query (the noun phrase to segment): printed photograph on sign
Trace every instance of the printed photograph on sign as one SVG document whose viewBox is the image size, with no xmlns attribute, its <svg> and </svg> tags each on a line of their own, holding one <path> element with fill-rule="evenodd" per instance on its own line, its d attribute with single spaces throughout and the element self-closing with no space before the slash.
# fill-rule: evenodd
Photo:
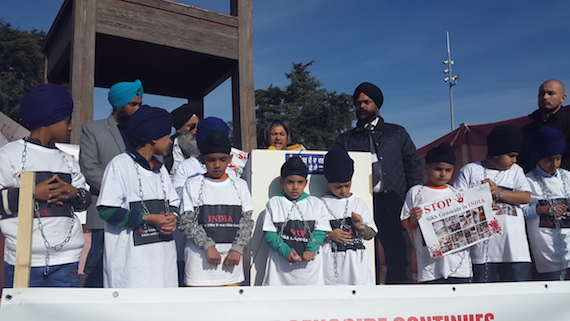
<svg viewBox="0 0 570 321">
<path fill-rule="evenodd" d="M 501 233 L 501 228 L 494 214 L 492 198 L 488 185 L 484 184 L 462 191 L 453 199 L 445 199 L 436 201 L 430 204 L 423 204 L 419 206 L 423 208 L 427 207 L 431 209 L 428 213 L 424 213 L 422 218 L 418 222 L 426 245 L 431 256 L 435 258 L 462 250 L 496 235 Z M 436 204 L 443 206 L 434 206 Z"/>
</svg>

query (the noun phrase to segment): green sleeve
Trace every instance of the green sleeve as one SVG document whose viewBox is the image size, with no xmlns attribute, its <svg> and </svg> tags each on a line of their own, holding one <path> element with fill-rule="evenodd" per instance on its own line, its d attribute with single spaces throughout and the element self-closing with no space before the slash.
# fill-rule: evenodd
<svg viewBox="0 0 570 321">
<path fill-rule="evenodd" d="M 283 239 L 279 236 L 277 232 L 265 231 L 264 234 L 264 238 L 266 242 L 271 248 L 275 250 L 279 253 L 285 258 L 287 258 L 289 254 L 292 249 L 289 245 L 287 245 Z"/>
<path fill-rule="evenodd" d="M 322 245 L 326 237 L 326 232 L 324 231 L 318 230 L 314 230 L 312 233 L 314 240 L 312 239 L 307 243 L 306 250 L 316 253 L 321 245 Z M 316 241 L 316 245 L 315 243 L 314 241 Z"/>
</svg>

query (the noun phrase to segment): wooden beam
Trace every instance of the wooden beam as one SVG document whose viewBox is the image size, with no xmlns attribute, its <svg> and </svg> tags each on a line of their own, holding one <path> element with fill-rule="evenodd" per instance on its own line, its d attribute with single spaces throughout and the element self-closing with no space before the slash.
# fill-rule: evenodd
<svg viewBox="0 0 570 321">
<path fill-rule="evenodd" d="M 71 94 L 74 100 L 74 109 L 72 121 L 72 126 L 74 129 L 71 134 L 71 143 L 79 145 L 81 125 L 93 119 L 94 71 L 95 73 L 95 25 L 96 21 L 95 17 L 97 0 L 74 0 L 72 14 L 72 40 L 71 55 L 70 84 Z"/>
<path fill-rule="evenodd" d="M 105 34 L 130 39 L 201 53 L 236 60 L 237 56 L 237 45 L 238 31 L 236 27 L 227 24 L 183 14 L 169 10 L 161 10 L 148 6 L 125 1 L 97 0 L 97 33 Z M 234 17 L 225 15 L 224 20 L 238 20 Z M 187 11 L 196 11 L 196 8 L 188 7 Z M 167 6 L 166 2 L 160 6 Z"/>
<path fill-rule="evenodd" d="M 239 137 L 234 134 L 234 145 L 248 152 L 257 147 L 255 107 L 254 73 L 253 70 L 253 42 L 252 19 L 252 0 L 231 0 L 231 15 L 238 15 L 238 60 L 232 74 L 233 121 L 234 131 L 240 133 Z"/>
<path fill-rule="evenodd" d="M 14 276 L 14 288 L 29 288 L 31 263 L 32 235 L 34 212 L 34 201 L 33 196 L 35 188 L 35 172 L 22 172 L 20 176 L 20 186 L 18 212 L 18 226 L 16 250 L 16 260 Z"/>
</svg>

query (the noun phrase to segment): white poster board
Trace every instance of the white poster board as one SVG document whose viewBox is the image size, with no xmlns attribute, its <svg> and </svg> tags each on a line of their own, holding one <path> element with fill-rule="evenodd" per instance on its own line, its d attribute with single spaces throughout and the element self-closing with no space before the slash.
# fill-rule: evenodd
<svg viewBox="0 0 570 321">
<path fill-rule="evenodd" d="M 246 275 L 251 274 L 244 284 L 255 285 L 261 285 L 264 276 L 268 247 L 263 239 L 262 227 L 266 204 L 269 198 L 282 192 L 282 189 L 278 181 L 280 174 L 280 169 L 282 165 L 291 154 L 298 155 L 309 164 L 310 169 L 314 169 L 316 173 L 308 176 L 309 181 L 305 191 L 311 195 L 321 197 L 326 194 L 328 187 L 327 182 L 322 172 L 322 162 L 327 151 L 297 151 L 265 150 L 253 150 L 250 154 L 248 162 L 244 170 L 242 178 L 248 182 L 254 203 L 253 218 L 255 222 L 254 230 L 248 253 L 250 257 L 245 263 Z M 354 195 L 362 199 L 368 207 L 372 216 L 373 211 L 373 205 L 371 189 L 371 155 L 367 152 L 349 152 L 349 156 L 354 160 L 355 171 L 353 177 L 351 190 Z M 373 275 L 375 275 L 373 263 L 375 259 L 374 250 L 374 241 L 365 241 Z M 318 173 L 320 164 L 322 173 Z"/>
<path fill-rule="evenodd" d="M 24 127 L 19 124 L 4 114 L 4 113 L 0 112 L 0 147 L 8 143 L 22 138 L 28 136 L 30 132 Z"/>
<path fill-rule="evenodd" d="M 553 282 L 525 282 L 482 284 L 428 285 L 337 286 L 235 287 L 148 289 L 29 288 L 25 289 L 4 289 L 0 310 L 0 320 L 13 321 L 35 320 L 48 321 L 95 321 L 118 320 L 155 321 L 159 320 L 178 321 L 196 320 L 269 321 L 478 321 L 533 321 L 537 320 L 560 321 L 570 321 L 570 309 L 566 306 L 570 300 L 570 281 Z"/>
<path fill-rule="evenodd" d="M 487 240 L 491 237 L 501 233 L 501 228 L 492 209 L 492 196 L 488 184 L 482 184 L 457 193 L 452 197 L 433 201 L 419 205 L 423 211 L 422 217 L 418 222 L 428 250 L 432 258 L 437 258 L 463 250 L 473 245 Z"/>
</svg>

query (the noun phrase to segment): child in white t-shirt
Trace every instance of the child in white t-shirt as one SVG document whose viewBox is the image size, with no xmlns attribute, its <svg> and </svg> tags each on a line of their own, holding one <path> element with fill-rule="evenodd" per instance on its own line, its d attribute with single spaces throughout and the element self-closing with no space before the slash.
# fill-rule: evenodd
<svg viewBox="0 0 570 321">
<path fill-rule="evenodd" d="M 424 170 L 426 174 L 426 183 L 422 185 L 415 185 L 408 191 L 402 208 L 401 215 L 402 224 L 409 232 L 416 251 L 418 281 L 422 283 L 468 283 L 472 274 L 469 248 L 436 259 L 432 258 L 429 253 L 418 225 L 418 221 L 422 219 L 423 209 L 419 205 L 449 197 L 454 198 L 458 190 L 451 186 L 447 185 L 452 176 L 456 157 L 449 143 L 444 142 L 427 152 L 425 161 Z"/>
<path fill-rule="evenodd" d="M 514 281 L 524 281 L 528 279 L 530 260 L 530 254 L 526 235 L 525 222 L 521 206 L 530 203 L 530 187 L 521 167 L 515 162 L 522 145 L 522 129 L 513 126 L 501 125 L 494 128 L 487 136 L 488 153 L 484 161 L 470 163 L 462 167 L 454 185 L 460 189 L 466 189 L 481 184 L 489 184 L 494 201 L 493 206 L 494 212 L 502 229 L 502 234 L 495 236 L 484 242 L 474 245 L 471 249 L 471 257 L 473 264 L 473 282 Z"/>
<path fill-rule="evenodd" d="M 531 171 L 527 175 L 532 191 L 530 204 L 523 209 L 527 224 L 528 237 L 531 248 L 533 259 L 537 272 L 535 279 L 547 281 L 564 280 L 570 264 L 570 215 L 568 210 L 570 203 L 570 172 L 561 168 L 562 155 L 566 146 L 564 134 L 558 129 L 548 126 L 543 126 L 536 133 L 533 144 L 533 157 L 538 165 Z"/>
<path fill-rule="evenodd" d="M 207 169 L 207 173 L 190 177 L 186 182 L 182 191 L 182 213 L 179 225 L 179 229 L 186 235 L 187 239 L 185 250 L 185 285 L 190 286 L 215 286 L 238 285 L 245 280 L 243 265 L 243 253 L 250 239 L 254 223 L 252 218 L 253 204 L 247 184 L 244 180 L 227 174 L 226 169 L 232 158 L 230 141 L 225 134 L 218 130 L 212 130 L 203 138 L 198 140 L 198 146 L 201 152 L 200 159 Z"/>
<path fill-rule="evenodd" d="M 293 156 L 283 164 L 279 181 L 283 189 L 283 193 L 272 197 L 267 203 L 263 226 L 264 238 L 270 248 L 268 255 L 265 276 L 262 285 L 324 285 L 322 255 L 319 250 L 326 236 L 326 232 L 331 230 L 326 209 L 323 202 L 316 197 L 309 195 L 303 191 L 308 182 L 307 178 L 308 168 L 298 156 Z"/>
<path fill-rule="evenodd" d="M 178 287 L 178 281 L 176 247 L 172 235 L 176 228 L 179 199 L 171 183 L 167 169 L 153 155 L 166 155 L 172 142 L 169 136 L 173 121 L 172 116 L 164 109 L 143 105 L 131 116 L 125 135 L 130 145 L 125 152 L 116 156 L 110 161 L 105 170 L 97 205 L 100 217 L 105 221 L 104 286 L 116 288 L 143 288 Z"/>
<path fill-rule="evenodd" d="M 334 148 L 326 154 L 324 160 L 324 174 L 329 186 L 329 193 L 322 198 L 329 214 L 329 221 L 332 229 L 323 245 L 323 255 L 325 285 L 371 285 L 375 284 L 363 240 L 370 240 L 377 234 L 377 228 L 364 201 L 350 193 L 354 166 L 354 162 L 345 150 L 340 148 Z"/>
</svg>

